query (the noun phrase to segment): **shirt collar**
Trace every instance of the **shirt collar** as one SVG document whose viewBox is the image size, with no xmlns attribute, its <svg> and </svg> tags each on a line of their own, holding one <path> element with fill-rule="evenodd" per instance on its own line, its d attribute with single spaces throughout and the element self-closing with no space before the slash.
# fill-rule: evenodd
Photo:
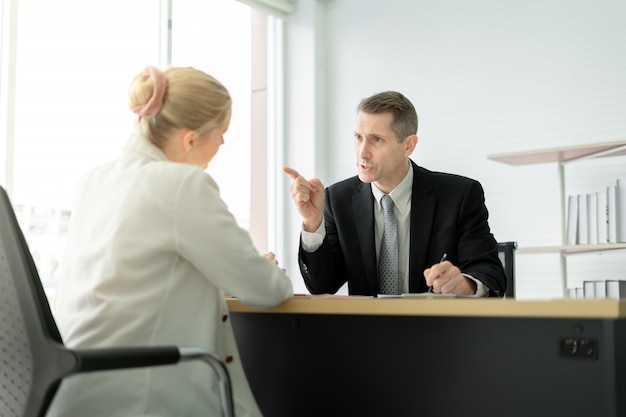
<svg viewBox="0 0 626 417">
<path fill-rule="evenodd" d="M 409 165 L 408 172 L 404 178 L 389 194 L 400 213 L 403 214 L 408 210 L 411 198 L 413 179 L 413 168 L 408 159 L 406 160 Z M 371 190 L 379 208 L 380 206 L 380 201 L 384 193 L 377 188 L 372 182 L 371 185 Z"/>
</svg>

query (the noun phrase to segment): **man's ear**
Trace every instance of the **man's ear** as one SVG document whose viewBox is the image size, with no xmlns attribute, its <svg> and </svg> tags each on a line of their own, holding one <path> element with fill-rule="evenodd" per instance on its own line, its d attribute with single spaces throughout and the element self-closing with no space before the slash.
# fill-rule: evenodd
<svg viewBox="0 0 626 417">
<path fill-rule="evenodd" d="M 180 138 L 182 150 L 183 148 L 185 152 L 188 152 L 194 147 L 196 138 L 196 133 L 192 130 L 185 130 L 181 136 Z"/>
<path fill-rule="evenodd" d="M 418 136 L 416 135 L 409 135 L 405 140 L 405 156 L 407 156 L 411 155 L 415 148 L 417 144 L 418 140 Z"/>
</svg>

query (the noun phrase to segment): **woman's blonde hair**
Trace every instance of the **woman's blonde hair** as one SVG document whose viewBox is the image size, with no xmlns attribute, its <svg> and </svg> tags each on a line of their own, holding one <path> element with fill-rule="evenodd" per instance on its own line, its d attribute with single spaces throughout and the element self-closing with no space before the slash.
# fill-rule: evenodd
<svg viewBox="0 0 626 417">
<path fill-rule="evenodd" d="M 139 116 L 137 120 L 139 131 L 153 143 L 161 149 L 166 142 L 171 132 L 178 129 L 189 129 L 201 134 L 207 133 L 227 122 L 231 114 L 232 100 L 226 88 L 215 78 L 199 70 L 189 67 L 172 67 L 162 72 L 153 67 L 148 67 L 134 79 L 129 90 L 129 106 Z"/>
</svg>

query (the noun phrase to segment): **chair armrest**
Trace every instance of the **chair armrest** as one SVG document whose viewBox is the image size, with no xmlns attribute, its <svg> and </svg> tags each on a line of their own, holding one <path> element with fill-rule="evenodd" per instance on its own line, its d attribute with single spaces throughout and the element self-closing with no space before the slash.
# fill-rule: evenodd
<svg viewBox="0 0 626 417">
<path fill-rule="evenodd" d="M 67 350 L 75 355 L 77 362 L 77 368 L 73 373 L 148 367 L 174 364 L 184 361 L 201 360 L 210 366 L 216 374 L 219 385 L 223 417 L 234 417 L 234 405 L 232 393 L 232 387 L 229 373 L 224 362 L 211 352 L 203 349 L 195 348 L 179 348 L 175 346 L 160 346 L 158 347 L 101 348 Z"/>
</svg>

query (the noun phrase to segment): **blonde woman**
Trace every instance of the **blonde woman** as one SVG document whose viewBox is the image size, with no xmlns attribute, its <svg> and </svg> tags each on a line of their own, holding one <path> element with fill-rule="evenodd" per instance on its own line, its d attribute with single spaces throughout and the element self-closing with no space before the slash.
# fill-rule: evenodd
<svg viewBox="0 0 626 417">
<path fill-rule="evenodd" d="M 171 68 L 164 71 L 149 67 L 135 77 L 129 90 L 130 108 L 138 115 L 137 129 L 117 160 L 93 170 L 82 179 L 77 187 L 66 253 L 62 264 L 56 318 L 65 343 L 73 348 L 145 345 L 172 345 L 201 347 L 213 351 L 226 361 L 232 378 L 236 416 L 261 416 L 247 382 L 238 353 L 223 293 L 232 294 L 249 306 L 261 308 L 277 305 L 292 295 L 292 283 L 270 254 L 262 256 L 254 248 L 247 232 L 240 228 L 222 200 L 216 182 L 204 171 L 223 143 L 231 115 L 231 99 L 225 87 L 213 77 L 193 68 Z M 71 377 L 62 383 L 49 416 L 78 417 L 91 416 L 202 416 L 219 415 L 219 400 L 216 382 L 210 368 L 198 363 L 186 363 L 173 367 L 95 373 Z"/>
</svg>

